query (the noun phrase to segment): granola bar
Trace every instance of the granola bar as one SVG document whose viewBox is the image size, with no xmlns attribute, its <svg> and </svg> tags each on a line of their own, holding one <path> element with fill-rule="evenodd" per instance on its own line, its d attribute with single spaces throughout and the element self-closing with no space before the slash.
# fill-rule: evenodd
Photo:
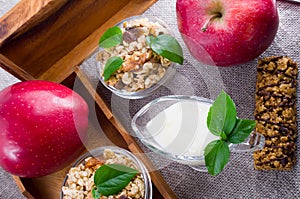
<svg viewBox="0 0 300 199">
<path fill-rule="evenodd" d="M 296 108 L 296 93 L 298 69 L 298 65 L 288 57 L 282 56 L 272 56 L 259 60 L 257 70 L 257 77 L 255 102 L 255 119 L 257 123 L 256 127 L 256 131 L 264 135 L 266 140 L 265 143 L 265 147 L 261 150 L 254 152 L 254 165 L 256 170 L 291 170 L 296 160 L 295 153 L 296 147 L 297 131 Z"/>
</svg>

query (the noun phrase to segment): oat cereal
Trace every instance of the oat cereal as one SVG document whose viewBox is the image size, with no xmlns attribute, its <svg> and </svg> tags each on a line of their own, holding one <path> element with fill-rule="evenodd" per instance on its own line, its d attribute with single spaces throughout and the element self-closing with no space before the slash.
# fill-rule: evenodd
<svg viewBox="0 0 300 199">
<path fill-rule="evenodd" d="M 125 21 L 121 29 L 123 33 L 123 42 L 116 46 L 108 49 L 104 49 L 97 54 L 97 61 L 98 61 L 102 72 L 107 61 L 110 57 L 117 56 L 121 57 L 124 61 L 120 69 L 111 76 L 105 83 L 119 90 L 123 90 L 129 92 L 135 92 L 149 88 L 158 82 L 165 74 L 171 63 L 169 60 L 153 52 L 146 42 L 146 37 L 151 35 L 156 36 L 163 34 L 169 34 L 168 30 L 158 22 L 153 22 L 146 18 L 140 18 L 136 19 L 133 19 L 129 21 Z"/>
<path fill-rule="evenodd" d="M 94 174 L 99 167 L 104 164 L 121 164 L 134 169 L 138 169 L 132 160 L 127 157 L 123 155 L 114 153 L 111 149 L 105 149 L 103 154 L 104 158 L 103 161 L 93 157 L 86 158 L 84 163 L 70 169 L 67 175 L 68 177 L 64 187 L 62 187 L 63 199 L 94 199 L 91 192 L 94 185 L 93 178 L 94 180 Z M 145 185 L 143 177 L 141 173 L 138 173 L 123 190 L 116 195 L 106 196 L 101 196 L 100 199 L 143 199 L 145 192 Z"/>
</svg>

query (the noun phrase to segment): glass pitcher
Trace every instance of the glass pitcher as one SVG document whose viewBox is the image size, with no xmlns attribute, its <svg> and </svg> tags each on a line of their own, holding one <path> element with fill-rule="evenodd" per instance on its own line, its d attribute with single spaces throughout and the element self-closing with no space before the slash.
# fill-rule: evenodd
<svg viewBox="0 0 300 199">
<path fill-rule="evenodd" d="M 141 141 L 145 145 L 153 151 L 162 156 L 190 166 L 194 169 L 200 171 L 207 171 L 204 158 L 204 149 L 209 142 L 220 138 L 209 132 L 206 123 L 207 114 L 213 102 L 214 101 L 204 98 L 193 96 L 171 95 L 173 96 L 164 96 L 156 99 L 147 104 L 134 115 L 131 126 L 137 136 Z M 252 132 L 248 138 L 242 144 L 229 144 L 230 152 L 249 152 L 262 149 L 265 141 L 264 136 L 256 132 Z"/>
</svg>

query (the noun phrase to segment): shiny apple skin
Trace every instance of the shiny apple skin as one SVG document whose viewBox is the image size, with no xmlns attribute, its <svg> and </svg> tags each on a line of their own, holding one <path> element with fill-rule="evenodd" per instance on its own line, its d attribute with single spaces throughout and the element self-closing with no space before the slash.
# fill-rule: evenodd
<svg viewBox="0 0 300 199">
<path fill-rule="evenodd" d="M 177 0 L 176 4 L 176 8 L 178 27 L 184 41 L 192 55 L 201 62 L 209 65 L 224 66 L 230 66 L 245 63 L 254 59 L 266 50 L 270 46 L 274 39 L 278 29 L 279 19 L 276 5 L 274 0 L 187 0 Z M 220 10 L 222 17 L 211 21 L 205 32 L 201 30 L 207 20 L 211 18 L 213 13 Z"/>
<path fill-rule="evenodd" d="M 88 118 L 88 105 L 80 95 L 63 85 L 51 82 L 38 80 L 33 80 L 14 84 L 4 89 L 0 93 L 0 164 L 2 168 L 14 175 L 25 177 L 40 177 L 57 171 L 63 168 L 77 158 L 84 148 L 82 141 L 85 142 L 87 138 Z"/>
</svg>

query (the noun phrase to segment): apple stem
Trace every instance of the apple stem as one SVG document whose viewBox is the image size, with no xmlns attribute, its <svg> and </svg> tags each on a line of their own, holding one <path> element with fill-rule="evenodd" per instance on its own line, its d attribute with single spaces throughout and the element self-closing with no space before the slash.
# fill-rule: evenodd
<svg viewBox="0 0 300 199">
<path fill-rule="evenodd" d="M 209 25 L 214 19 L 222 17 L 222 13 L 218 12 L 214 13 L 211 17 L 211 18 L 208 19 L 204 24 L 201 29 L 204 33 L 207 29 Z"/>
</svg>

